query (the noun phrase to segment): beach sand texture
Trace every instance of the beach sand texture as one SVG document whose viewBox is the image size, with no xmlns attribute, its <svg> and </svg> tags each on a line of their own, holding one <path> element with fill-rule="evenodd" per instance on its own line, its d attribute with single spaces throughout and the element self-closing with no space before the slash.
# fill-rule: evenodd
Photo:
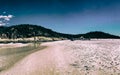
<svg viewBox="0 0 120 75">
<path fill-rule="evenodd" d="M 0 75 L 120 75 L 120 40 L 110 39 L 104 40 L 104 39 L 102 40 L 86 40 L 82 41 L 82 40 L 71 41 L 67 40 L 63 41 L 49 42 L 41 44 L 40 46 L 46 46 L 48 47 L 42 50 L 39 50 L 30 54 L 26 56 L 25 57 L 10 68 L 1 72 Z"/>
</svg>

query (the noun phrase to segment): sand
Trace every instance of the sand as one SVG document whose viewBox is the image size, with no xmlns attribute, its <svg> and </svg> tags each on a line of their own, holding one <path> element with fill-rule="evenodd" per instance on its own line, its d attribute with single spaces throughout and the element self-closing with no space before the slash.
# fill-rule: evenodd
<svg viewBox="0 0 120 75">
<path fill-rule="evenodd" d="M 120 40 L 106 39 L 108 40 L 96 40 L 86 41 L 88 40 L 82 41 L 79 40 L 75 41 L 68 41 L 70 40 L 51 42 L 44 43 L 40 46 L 46 46 L 48 47 L 44 49 L 33 53 L 25 57 L 25 58 L 18 62 L 12 67 L 11 68 L 0 73 L 0 75 L 120 75 Z"/>
<path fill-rule="evenodd" d="M 16 43 L 9 43 L 7 44 L 0 44 L 0 48 L 13 48 L 26 46 L 29 44 Z"/>
</svg>

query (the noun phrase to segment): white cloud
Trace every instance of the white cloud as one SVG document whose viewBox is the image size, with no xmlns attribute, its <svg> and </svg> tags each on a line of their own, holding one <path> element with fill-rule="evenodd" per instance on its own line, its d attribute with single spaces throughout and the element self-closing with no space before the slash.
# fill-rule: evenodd
<svg viewBox="0 0 120 75">
<path fill-rule="evenodd" d="M 13 19 L 13 15 L 0 15 L 0 26 L 4 26 L 4 25 L 8 24 L 8 20 L 9 22 L 12 17 Z"/>
<path fill-rule="evenodd" d="M 0 15 L 0 19 L 5 19 L 3 20 L 9 21 L 12 17 L 13 19 L 13 15 L 6 15 L 8 16 L 4 15 Z"/>
<path fill-rule="evenodd" d="M 6 25 L 4 22 L 0 21 L 0 26 L 2 26 Z"/>
</svg>

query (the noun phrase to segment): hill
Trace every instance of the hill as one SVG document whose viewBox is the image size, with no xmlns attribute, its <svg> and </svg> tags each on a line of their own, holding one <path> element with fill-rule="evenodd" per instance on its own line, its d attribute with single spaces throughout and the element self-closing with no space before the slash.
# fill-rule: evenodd
<svg viewBox="0 0 120 75">
<path fill-rule="evenodd" d="M 101 38 L 105 39 L 108 38 L 112 38 L 116 39 L 120 38 L 119 36 L 111 35 L 113 34 L 106 33 L 99 31 L 90 32 L 85 34 L 79 34 L 75 35 L 69 34 L 59 33 L 54 31 L 50 29 L 45 28 L 41 26 L 26 24 L 20 24 L 22 25 L 17 25 L 13 26 L 5 27 L 4 26 L 0 27 L 0 37 L 3 38 L 15 39 L 18 38 L 27 38 L 40 36 L 49 37 L 64 38 L 70 39 L 75 38 L 80 38 L 81 36 L 85 38 L 96 38 L 100 39 Z"/>
<path fill-rule="evenodd" d="M 54 37 L 59 37 L 59 34 L 61 33 L 58 33 L 54 31 L 53 31 L 50 29 L 45 28 L 41 26 L 34 25 L 24 24 L 20 24 L 22 25 L 18 25 L 7 27 L 0 27 L 0 33 L 1 37 L 6 38 L 23 38 L 21 37 L 27 38 L 37 36 Z"/>
<path fill-rule="evenodd" d="M 90 38 L 103 39 L 110 39 L 108 38 L 113 39 L 119 39 L 120 37 L 118 36 L 107 33 L 99 31 L 91 31 L 93 32 L 89 32 L 85 34 L 80 34 L 76 36 L 79 36 L 77 37 L 82 36 L 86 38 Z"/>
</svg>

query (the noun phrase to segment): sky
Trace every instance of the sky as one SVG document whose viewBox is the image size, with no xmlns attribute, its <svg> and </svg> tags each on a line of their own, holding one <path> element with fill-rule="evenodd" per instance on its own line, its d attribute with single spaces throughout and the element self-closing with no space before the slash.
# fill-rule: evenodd
<svg viewBox="0 0 120 75">
<path fill-rule="evenodd" d="M 8 26 L 22 24 L 33 24 L 40 25 L 47 28 L 51 29 L 58 32 L 64 33 L 75 34 L 79 34 L 88 32 L 93 31 L 101 31 L 113 34 L 118 35 L 120 36 L 120 0 L 0 0 L 0 27 L 1 25 Z"/>
</svg>

